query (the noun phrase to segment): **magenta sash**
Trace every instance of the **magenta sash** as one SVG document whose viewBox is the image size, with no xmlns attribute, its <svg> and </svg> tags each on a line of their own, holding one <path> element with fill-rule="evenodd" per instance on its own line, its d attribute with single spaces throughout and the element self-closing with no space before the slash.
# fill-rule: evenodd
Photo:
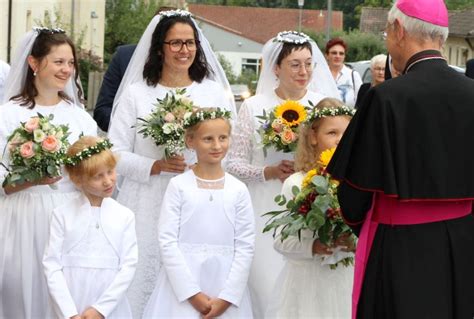
<svg viewBox="0 0 474 319">
<path fill-rule="evenodd" d="M 352 319 L 356 319 L 358 304 L 362 288 L 366 266 L 375 234 L 379 224 L 398 225 L 410 225 L 428 223 L 459 218 L 469 215 L 472 209 L 472 200 L 450 201 L 399 201 L 395 198 L 379 193 L 374 193 L 372 202 L 372 206 L 368 212 L 360 232 L 355 257 L 355 269 L 352 299 Z"/>
</svg>

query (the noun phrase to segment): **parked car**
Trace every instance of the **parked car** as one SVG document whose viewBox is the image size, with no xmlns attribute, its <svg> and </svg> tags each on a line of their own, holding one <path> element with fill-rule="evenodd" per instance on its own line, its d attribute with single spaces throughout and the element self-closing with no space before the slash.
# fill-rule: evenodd
<svg viewBox="0 0 474 319">
<path fill-rule="evenodd" d="M 231 84 L 230 86 L 234 97 L 235 102 L 236 101 L 242 101 L 246 99 L 251 96 L 251 93 L 248 86 L 244 84 Z"/>
<path fill-rule="evenodd" d="M 372 80 L 372 75 L 370 69 L 370 60 L 366 60 L 362 61 L 352 62 L 347 63 L 348 66 L 359 73 L 361 77 L 363 83 L 370 83 Z M 453 65 L 448 65 L 452 68 L 458 72 L 463 74 L 465 73 L 465 69 L 464 68 Z"/>
</svg>

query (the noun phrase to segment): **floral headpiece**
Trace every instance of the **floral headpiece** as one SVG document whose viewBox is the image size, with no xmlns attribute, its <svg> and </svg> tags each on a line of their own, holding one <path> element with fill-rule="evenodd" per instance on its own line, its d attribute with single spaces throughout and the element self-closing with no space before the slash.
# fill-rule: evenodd
<svg viewBox="0 0 474 319">
<path fill-rule="evenodd" d="M 218 108 L 213 108 L 209 109 L 199 109 L 194 112 L 188 112 L 184 115 L 184 119 L 183 128 L 186 129 L 200 122 L 205 120 L 221 118 L 226 119 L 231 119 L 231 112 L 227 110 Z"/>
<path fill-rule="evenodd" d="M 193 15 L 189 12 L 185 10 L 177 9 L 175 10 L 169 10 L 160 12 L 159 15 L 163 17 L 173 17 L 177 16 L 184 17 L 190 17 Z"/>
<path fill-rule="evenodd" d="M 315 108 L 311 113 L 308 119 L 308 122 L 312 122 L 316 119 L 327 117 L 340 116 L 345 115 L 353 117 L 356 111 L 356 110 L 345 105 L 343 105 L 343 106 L 335 108 L 329 108 L 327 107 L 320 109 Z"/>
<path fill-rule="evenodd" d="M 38 27 L 33 27 L 33 31 L 35 31 L 38 35 L 41 34 L 51 34 L 62 33 L 62 34 L 66 33 L 63 29 L 59 28 Z"/>
<path fill-rule="evenodd" d="M 71 166 L 75 166 L 81 162 L 81 161 L 101 152 L 107 149 L 110 149 L 113 145 L 108 139 L 104 139 L 104 140 L 97 142 L 96 145 L 88 147 L 79 152 L 73 156 L 67 158 L 64 162 L 67 165 Z"/>
<path fill-rule="evenodd" d="M 275 41 L 283 43 L 298 44 L 303 44 L 308 42 L 311 40 L 309 36 L 301 32 L 293 31 L 283 31 L 278 33 L 275 39 Z"/>
</svg>

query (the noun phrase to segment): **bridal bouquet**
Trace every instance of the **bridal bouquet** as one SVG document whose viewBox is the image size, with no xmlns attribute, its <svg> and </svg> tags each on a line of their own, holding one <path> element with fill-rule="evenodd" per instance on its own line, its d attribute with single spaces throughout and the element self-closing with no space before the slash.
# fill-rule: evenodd
<svg viewBox="0 0 474 319">
<path fill-rule="evenodd" d="M 286 153 L 294 151 L 296 149 L 298 137 L 298 127 L 307 118 L 307 112 L 304 106 L 296 101 L 288 100 L 274 108 L 271 112 L 267 114 L 264 109 L 263 115 L 257 117 L 262 125 L 259 127 L 258 131 L 262 139 L 263 150 L 265 155 L 268 148 L 272 147 L 279 151 L 286 152 Z"/>
<path fill-rule="evenodd" d="M 152 138 L 157 146 L 164 146 L 165 156 L 181 155 L 185 147 L 184 135 L 185 131 L 183 127 L 185 116 L 189 116 L 195 108 L 191 100 L 185 96 L 186 89 L 177 89 L 176 93 L 170 92 L 162 99 L 157 99 L 157 103 L 155 109 L 145 118 L 138 118 L 139 123 L 138 125 L 139 131 L 143 136 Z"/>
<path fill-rule="evenodd" d="M 278 233 L 283 241 L 289 236 L 301 236 L 301 230 L 309 230 L 313 231 L 314 237 L 319 239 L 323 244 L 330 245 L 334 243 L 341 235 L 345 234 L 350 235 L 350 240 L 355 241 L 355 236 L 349 226 L 344 223 L 337 197 L 337 193 L 338 181 L 334 179 L 327 173 L 326 168 L 331 158 L 334 153 L 335 149 L 331 149 L 323 152 L 318 160 L 319 166 L 309 171 L 304 178 L 301 187 L 294 186 L 292 190 L 294 198 L 287 200 L 284 195 L 278 195 L 275 199 L 278 205 L 285 207 L 282 210 L 269 212 L 264 215 L 271 216 L 262 232 L 273 230 L 274 237 Z M 331 266 L 333 270 L 340 263 L 346 266 L 353 264 L 353 254 L 345 254 L 344 258 L 335 261 Z"/>
<path fill-rule="evenodd" d="M 61 176 L 61 167 L 66 157 L 66 152 L 69 145 L 67 138 L 70 133 L 67 125 L 54 125 L 50 122 L 55 118 L 52 114 L 46 117 L 38 113 L 38 116 L 32 117 L 25 123 L 20 123 L 20 126 L 14 130 L 7 140 L 7 145 L 9 152 L 10 165 L 7 167 L 8 173 L 3 183 L 3 186 L 10 185 L 22 184 L 27 181 L 32 182 L 38 181 L 45 177 L 56 177 Z"/>
</svg>

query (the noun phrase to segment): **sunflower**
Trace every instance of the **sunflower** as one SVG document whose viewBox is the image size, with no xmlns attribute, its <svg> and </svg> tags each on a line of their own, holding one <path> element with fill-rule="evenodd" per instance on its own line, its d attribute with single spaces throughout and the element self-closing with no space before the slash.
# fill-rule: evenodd
<svg viewBox="0 0 474 319">
<path fill-rule="evenodd" d="M 318 163 L 324 167 L 327 167 L 331 159 L 334 154 L 336 148 L 330 148 L 332 149 L 328 149 L 322 152 L 319 158 Z"/>
<path fill-rule="evenodd" d="M 308 171 L 304 178 L 302 182 L 302 188 L 304 188 L 308 186 L 311 182 L 313 177 L 317 174 L 317 169 L 313 169 L 309 171 Z"/>
<path fill-rule="evenodd" d="M 288 100 L 283 103 L 275 108 L 274 114 L 276 118 L 280 118 L 285 125 L 290 127 L 299 125 L 301 123 L 306 119 L 307 113 L 303 105 L 296 101 Z"/>
</svg>

